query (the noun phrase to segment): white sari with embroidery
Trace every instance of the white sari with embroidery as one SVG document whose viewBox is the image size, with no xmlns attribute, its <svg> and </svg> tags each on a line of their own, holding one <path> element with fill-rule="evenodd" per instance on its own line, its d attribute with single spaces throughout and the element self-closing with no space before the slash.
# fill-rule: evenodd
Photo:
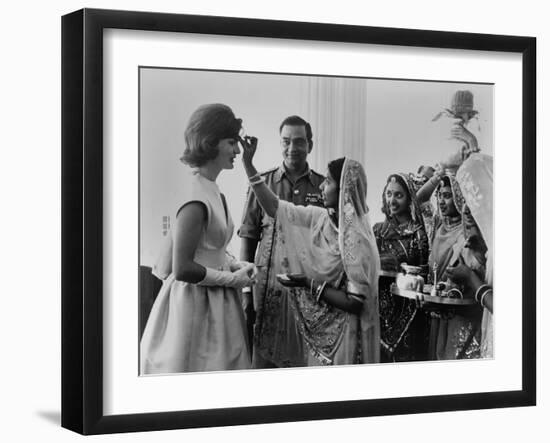
<svg viewBox="0 0 550 443">
<path fill-rule="evenodd" d="M 364 296 L 363 309 L 359 315 L 350 314 L 316 299 L 309 288 L 295 288 L 291 290 L 291 303 L 299 329 L 309 353 L 308 365 L 370 363 L 379 361 L 379 333 L 378 296 L 379 256 L 372 228 L 367 214 L 366 197 L 367 184 L 364 170 L 357 161 L 345 159 L 340 184 L 339 207 L 339 228 L 334 224 L 325 208 L 296 206 L 281 199 L 276 216 L 276 228 L 282 250 L 280 265 L 283 271 L 289 273 L 302 273 L 318 281 L 326 281 L 328 285 Z"/>
<path fill-rule="evenodd" d="M 457 172 L 457 179 L 466 202 L 480 230 L 488 249 L 486 268 L 486 282 L 492 286 L 493 282 L 493 257 L 494 253 L 493 228 L 493 158 L 485 154 L 477 153 L 471 155 L 461 166 Z M 481 357 L 488 358 L 493 358 L 493 316 L 488 310 L 484 309 L 481 328 Z"/>
</svg>

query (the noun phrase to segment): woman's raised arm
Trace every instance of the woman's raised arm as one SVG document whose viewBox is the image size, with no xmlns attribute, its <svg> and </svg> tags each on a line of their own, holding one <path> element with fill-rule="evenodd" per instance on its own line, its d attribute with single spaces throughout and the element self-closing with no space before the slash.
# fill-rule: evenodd
<svg viewBox="0 0 550 443">
<path fill-rule="evenodd" d="M 266 213 L 271 217 L 275 217 L 279 203 L 279 199 L 276 194 L 273 193 L 265 183 L 263 179 L 258 173 L 252 162 L 254 156 L 257 148 L 258 140 L 256 137 L 245 136 L 244 138 L 240 138 L 239 140 L 243 149 L 242 161 L 252 189 L 258 201 Z"/>
<path fill-rule="evenodd" d="M 435 171 L 433 175 L 416 193 L 416 199 L 418 204 L 421 205 L 429 200 L 431 196 L 437 187 L 440 181 L 443 171 L 438 167 Z"/>
</svg>

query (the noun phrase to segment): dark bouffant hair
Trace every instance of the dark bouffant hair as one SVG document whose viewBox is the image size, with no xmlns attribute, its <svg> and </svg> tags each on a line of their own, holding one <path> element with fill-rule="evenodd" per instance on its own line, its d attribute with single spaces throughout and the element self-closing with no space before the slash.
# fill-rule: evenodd
<svg viewBox="0 0 550 443">
<path fill-rule="evenodd" d="M 340 187 L 340 183 L 343 166 L 345 161 L 345 157 L 343 157 L 330 161 L 328 164 L 328 169 L 332 177 L 336 182 L 338 185 L 338 190 Z"/>
<path fill-rule="evenodd" d="M 230 107 L 222 104 L 207 104 L 199 107 L 191 116 L 185 131 L 185 149 L 180 160 L 184 163 L 192 167 L 198 167 L 202 166 L 210 160 L 215 159 L 219 152 L 217 146 L 220 141 L 227 138 L 237 138 L 242 125 L 242 120 L 236 118 Z"/>
<path fill-rule="evenodd" d="M 279 129 L 279 133 L 281 133 L 282 129 L 285 125 L 292 126 L 304 126 L 306 131 L 306 138 L 311 147 L 313 143 L 312 137 L 313 137 L 311 125 L 306 121 L 302 118 L 296 115 L 292 115 L 284 119 L 280 125 Z"/>
</svg>

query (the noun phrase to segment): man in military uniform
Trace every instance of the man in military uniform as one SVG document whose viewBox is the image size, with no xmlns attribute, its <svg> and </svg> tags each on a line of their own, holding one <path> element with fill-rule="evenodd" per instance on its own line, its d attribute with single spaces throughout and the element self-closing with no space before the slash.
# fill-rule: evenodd
<svg viewBox="0 0 550 443">
<path fill-rule="evenodd" d="M 259 270 L 253 290 L 253 306 L 251 294 L 252 288 L 245 288 L 244 292 L 247 320 L 250 329 L 255 317 L 253 348 L 253 368 L 264 368 L 300 366 L 306 365 L 306 349 L 294 318 L 294 313 L 287 289 L 276 280 L 276 274 L 280 272 L 280 261 L 285 258 L 279 256 L 277 246 L 279 235 L 274 229 L 274 220 L 268 217 L 259 205 L 253 192 L 249 188 L 239 234 L 241 238 L 241 259 L 255 263 Z M 299 116 L 289 116 L 282 122 L 279 129 L 283 160 L 283 164 L 262 174 L 267 185 L 280 198 L 298 205 L 309 205 L 324 206 L 319 188 L 325 177 L 309 168 L 307 158 L 313 147 L 311 125 Z"/>
</svg>

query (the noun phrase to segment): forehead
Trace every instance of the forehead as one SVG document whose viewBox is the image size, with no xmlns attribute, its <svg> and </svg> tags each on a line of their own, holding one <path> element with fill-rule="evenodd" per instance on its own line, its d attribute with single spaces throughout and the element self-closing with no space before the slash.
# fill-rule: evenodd
<svg viewBox="0 0 550 443">
<path fill-rule="evenodd" d="M 441 186 L 440 191 L 440 193 L 452 193 L 451 187 L 449 186 Z"/>
<path fill-rule="evenodd" d="M 295 138 L 299 137 L 306 138 L 306 130 L 304 125 L 284 125 L 281 130 L 280 134 L 282 138 Z"/>
<path fill-rule="evenodd" d="M 401 184 L 395 180 L 391 180 L 387 185 L 386 187 L 386 191 L 397 192 L 405 193 L 405 190 Z"/>
</svg>

